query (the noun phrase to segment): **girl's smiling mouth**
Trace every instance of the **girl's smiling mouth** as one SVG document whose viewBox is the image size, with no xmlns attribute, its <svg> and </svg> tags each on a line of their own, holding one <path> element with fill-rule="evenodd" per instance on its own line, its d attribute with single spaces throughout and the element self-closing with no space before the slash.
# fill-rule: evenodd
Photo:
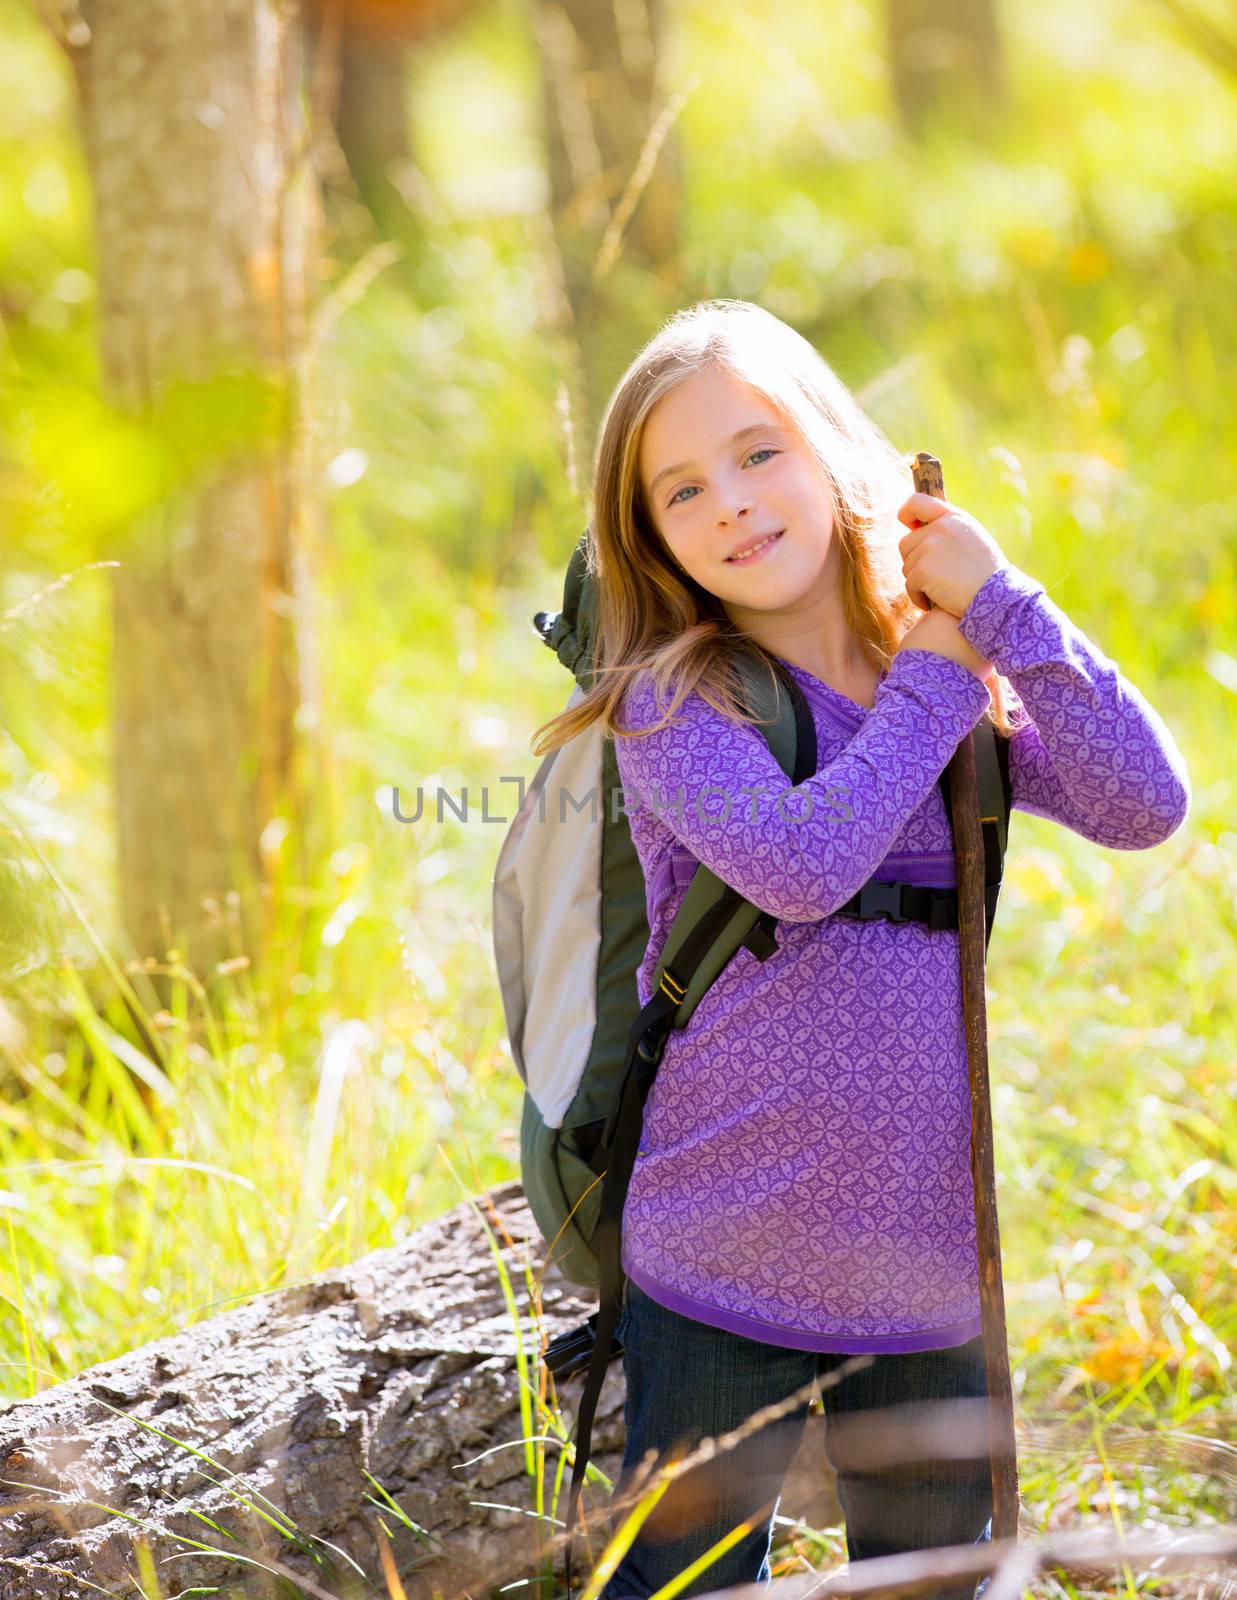
<svg viewBox="0 0 1237 1600">
<path fill-rule="evenodd" d="M 786 530 L 783 529 L 743 548 L 741 551 L 726 558 L 726 561 L 732 564 L 749 564 L 757 560 L 773 546 L 783 535 Z"/>
</svg>

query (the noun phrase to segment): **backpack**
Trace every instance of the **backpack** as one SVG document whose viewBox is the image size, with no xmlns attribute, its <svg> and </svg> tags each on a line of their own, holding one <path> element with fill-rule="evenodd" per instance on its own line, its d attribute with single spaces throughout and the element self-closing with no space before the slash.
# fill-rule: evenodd
<svg viewBox="0 0 1237 1600">
<path fill-rule="evenodd" d="M 571 1282 L 600 1290 L 600 1307 L 585 1323 L 549 1342 L 545 1362 L 558 1379 L 588 1369 L 578 1419 L 568 1529 L 572 1529 L 596 1403 L 608 1362 L 623 1349 L 615 1337 L 623 1286 L 620 1250 L 622 1206 L 639 1144 L 643 1106 L 671 1029 L 685 1027 L 701 997 L 742 945 L 763 962 L 777 952 L 776 918 L 755 906 L 699 862 L 665 941 L 647 1006 L 640 1008 L 635 978 L 649 941 L 644 877 L 621 801 L 614 742 L 595 724 L 544 757 L 523 795 L 498 853 L 492 883 L 493 950 L 512 1055 L 524 1085 L 520 1135 L 521 1173 L 526 1197 L 551 1259 Z M 816 731 L 809 707 L 792 675 L 739 646 L 734 656 L 745 704 L 793 786 L 817 771 Z M 576 679 L 566 707 L 579 703 L 591 684 L 596 607 L 586 528 L 567 566 L 561 610 L 534 614 L 533 628 Z M 1010 803 L 1007 739 L 998 733 L 988 712 L 973 729 L 984 849 L 987 941 L 990 935 L 1002 878 Z M 936 929 L 957 928 L 957 891 L 871 880 L 832 915 L 922 921 Z M 952 829 L 952 812 L 947 771 L 939 779 Z"/>
</svg>

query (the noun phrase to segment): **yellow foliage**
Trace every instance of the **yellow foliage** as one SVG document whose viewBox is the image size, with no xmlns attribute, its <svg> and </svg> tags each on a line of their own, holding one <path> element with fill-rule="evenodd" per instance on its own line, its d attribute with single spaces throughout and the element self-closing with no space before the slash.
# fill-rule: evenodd
<svg viewBox="0 0 1237 1600">
<path fill-rule="evenodd" d="M 1112 1336 L 1100 1342 L 1082 1364 L 1087 1374 L 1111 1386 L 1134 1382 L 1147 1366 L 1172 1353 L 1171 1347 L 1165 1340 L 1156 1338 L 1144 1339 L 1129 1328 L 1124 1328 Z"/>
<path fill-rule="evenodd" d="M 1092 239 L 1087 239 L 1072 248 L 1067 255 L 1066 264 L 1070 276 L 1081 282 L 1089 282 L 1094 281 L 1106 275 L 1109 267 L 1109 260 L 1107 254 L 1099 243 Z"/>
<path fill-rule="evenodd" d="M 1005 239 L 1006 250 L 1015 262 L 1025 266 L 1043 266 L 1053 261 L 1058 254 L 1059 247 L 1057 238 L 1050 229 L 1041 225 L 1031 225 L 1011 229 Z"/>
</svg>

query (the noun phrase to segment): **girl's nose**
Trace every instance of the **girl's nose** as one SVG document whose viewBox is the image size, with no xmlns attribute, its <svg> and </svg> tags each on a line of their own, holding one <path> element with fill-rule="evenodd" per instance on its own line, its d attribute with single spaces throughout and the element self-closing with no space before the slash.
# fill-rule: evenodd
<svg viewBox="0 0 1237 1600">
<path fill-rule="evenodd" d="M 752 505 L 750 494 L 737 492 L 730 495 L 722 495 L 719 500 L 719 521 L 735 520 L 750 513 Z"/>
</svg>

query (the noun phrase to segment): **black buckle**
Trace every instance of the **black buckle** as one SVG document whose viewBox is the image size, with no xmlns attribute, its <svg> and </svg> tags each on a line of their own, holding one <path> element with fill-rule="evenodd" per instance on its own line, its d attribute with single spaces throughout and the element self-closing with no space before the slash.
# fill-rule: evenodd
<svg viewBox="0 0 1237 1600">
<path fill-rule="evenodd" d="M 562 1332 L 549 1341 L 543 1357 L 546 1366 L 556 1379 L 565 1380 L 588 1368 L 595 1344 L 596 1327 L 600 1311 L 591 1314 L 584 1323 L 573 1329 Z M 624 1347 L 616 1332 L 612 1337 L 608 1362 L 623 1354 Z"/>
<path fill-rule="evenodd" d="M 895 923 L 903 923 L 913 920 L 902 913 L 902 884 L 898 882 L 870 882 L 860 890 L 858 914 L 861 920 L 869 920 L 883 915 Z"/>
</svg>

